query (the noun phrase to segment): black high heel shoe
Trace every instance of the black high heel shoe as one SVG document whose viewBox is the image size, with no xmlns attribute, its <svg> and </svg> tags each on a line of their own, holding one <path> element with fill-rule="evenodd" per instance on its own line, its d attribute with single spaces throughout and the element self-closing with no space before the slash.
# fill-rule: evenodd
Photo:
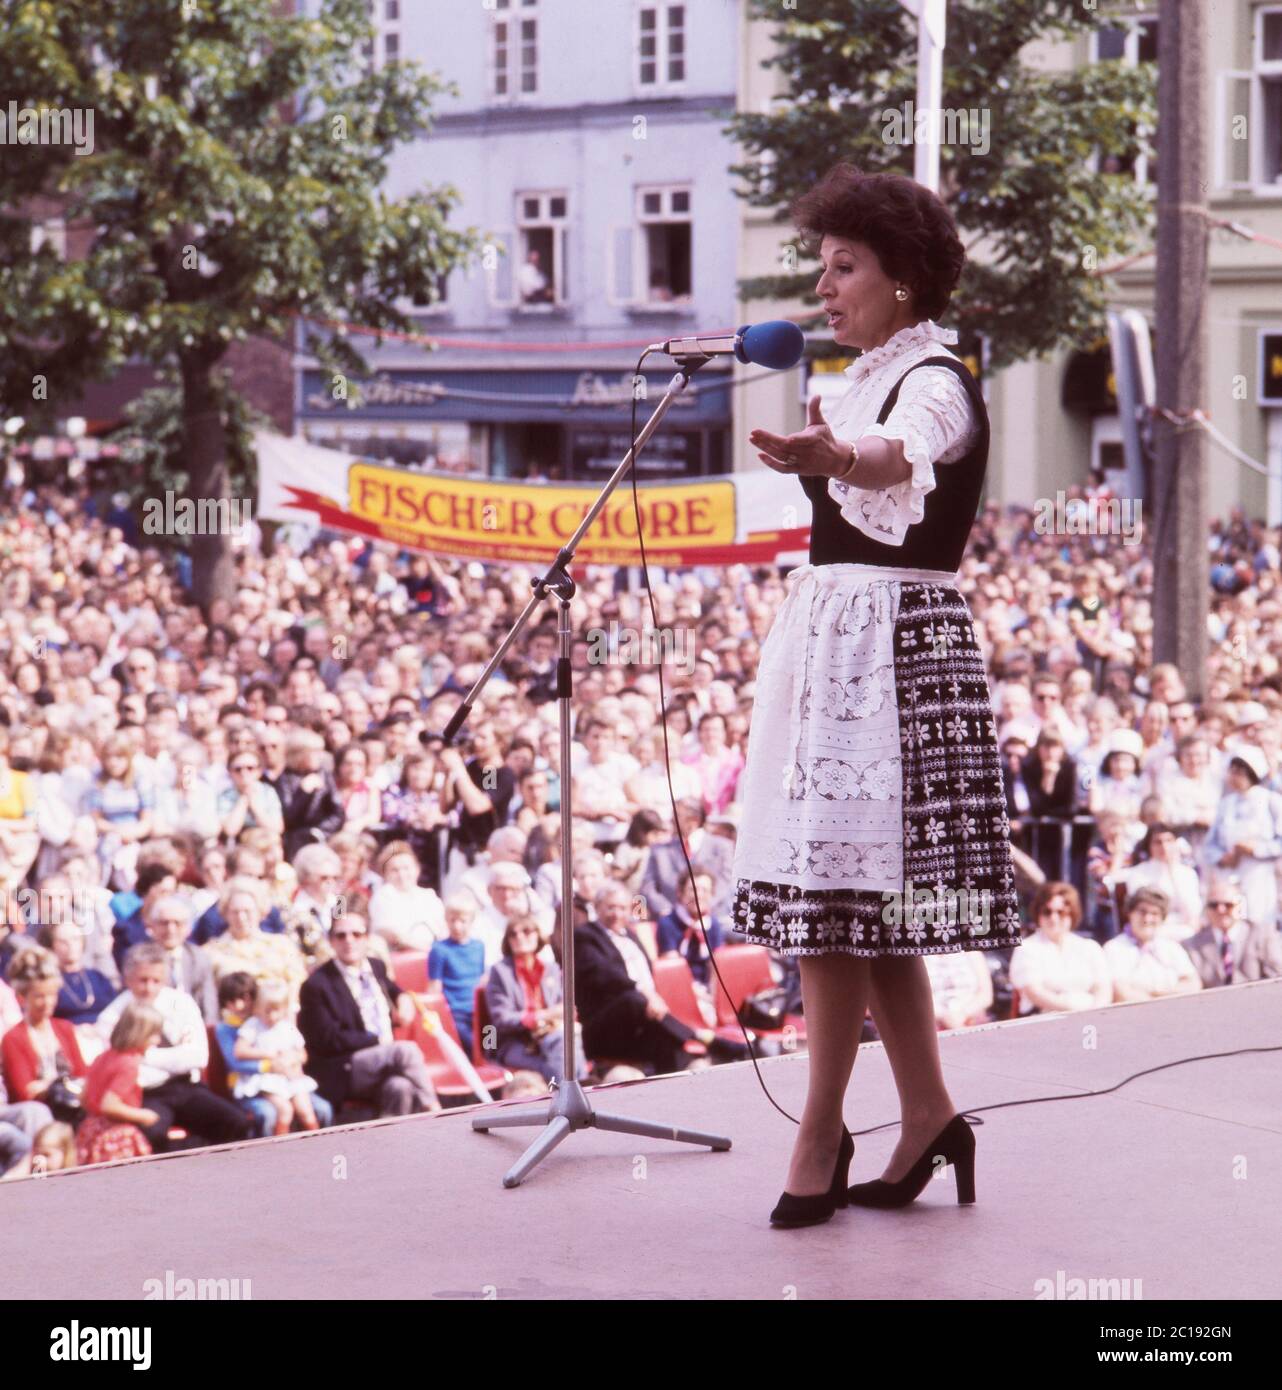
<svg viewBox="0 0 1282 1390">
<path fill-rule="evenodd" d="M 974 1169 L 975 1139 L 971 1128 L 962 1115 L 957 1113 L 902 1179 L 892 1183 L 879 1179 L 850 1186 L 847 1196 L 850 1203 L 867 1207 L 892 1208 L 907 1206 L 923 1191 L 932 1176 L 936 1159 L 942 1156 L 954 1169 L 958 1205 L 973 1204 L 975 1200 Z"/>
<path fill-rule="evenodd" d="M 771 1224 L 781 1227 L 797 1227 L 823 1223 L 830 1219 L 837 1208 L 845 1208 L 848 1204 L 847 1187 L 849 1168 L 854 1152 L 853 1138 L 843 1123 L 843 1133 L 829 1190 L 825 1193 L 799 1196 L 784 1191 L 770 1216 Z"/>
</svg>

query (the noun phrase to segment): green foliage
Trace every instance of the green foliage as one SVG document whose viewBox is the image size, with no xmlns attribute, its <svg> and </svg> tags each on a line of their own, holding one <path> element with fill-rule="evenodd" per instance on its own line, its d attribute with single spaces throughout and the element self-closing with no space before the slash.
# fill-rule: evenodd
<svg viewBox="0 0 1282 1390">
<path fill-rule="evenodd" d="M 383 193 L 390 156 L 429 125 L 433 100 L 454 88 L 410 63 L 391 63 L 367 74 L 358 59 L 371 33 L 364 0 L 322 0 L 319 18 L 277 15 L 275 0 L 5 0 L 0 55 L 5 93 L 24 105 L 93 112 L 93 152 L 77 155 L 69 145 L 0 144 L 0 412 L 43 422 L 88 381 L 104 380 L 131 358 L 179 371 L 194 494 L 217 496 L 227 483 L 222 432 L 204 433 L 211 412 L 212 370 L 233 343 L 253 336 L 290 337 L 300 315 L 405 330 L 410 323 L 394 306 L 397 298 L 431 300 L 439 276 L 479 248 L 479 233 L 447 224 L 460 195 L 451 186 L 423 187 L 396 201 Z M 328 369 L 360 377 L 368 364 L 342 330 L 309 329 L 306 345 Z M 49 249 L 30 254 L 32 212 L 65 218 L 71 243 L 86 235 L 86 254 L 63 262 Z"/>
<path fill-rule="evenodd" d="M 1156 76 L 1152 66 L 1104 62 L 1054 70 L 1032 64 L 1025 46 L 1039 41 L 1074 40 L 1085 56 L 1089 33 L 1109 18 L 1070 0 L 949 0 L 941 106 L 988 113 L 991 147 L 983 156 L 965 144 L 941 145 L 940 195 L 952 210 L 969 257 L 947 317 L 956 327 L 987 334 L 993 367 L 1097 339 L 1103 327 L 1108 282 L 1089 272 L 1151 243 L 1153 204 L 1131 175 L 1095 172 L 1095 155 L 1126 157 L 1142 143 L 1139 128 L 1156 129 Z M 774 208 L 784 224 L 789 203 L 843 158 L 870 172 L 913 173 L 913 145 L 885 143 L 886 114 L 916 99 L 916 21 L 894 0 L 809 0 L 797 10 L 781 10 L 776 0 L 751 0 L 753 17 L 774 24 L 778 45 L 765 66 L 780 68 L 789 95 L 768 114 L 737 114 L 728 128 L 750 156 L 731 170 L 745 182 L 741 194 L 753 206 Z M 747 298 L 810 298 L 818 269 L 744 280 L 741 289 Z"/>
<path fill-rule="evenodd" d="M 120 444 L 122 461 L 129 466 L 121 484 L 137 510 L 147 500 L 171 492 L 179 496 L 191 495 L 191 478 L 185 462 L 182 388 L 175 372 L 164 372 L 159 385 L 142 392 L 124 408 L 124 422 L 112 437 Z M 257 493 L 257 458 L 252 442 L 253 430 L 272 427 L 269 419 L 248 405 L 243 396 L 230 387 L 226 373 L 216 369 L 211 373 L 211 385 L 227 442 L 226 457 L 231 497 L 253 499 Z M 181 535 L 171 538 L 178 547 L 189 548 L 191 539 Z"/>
</svg>

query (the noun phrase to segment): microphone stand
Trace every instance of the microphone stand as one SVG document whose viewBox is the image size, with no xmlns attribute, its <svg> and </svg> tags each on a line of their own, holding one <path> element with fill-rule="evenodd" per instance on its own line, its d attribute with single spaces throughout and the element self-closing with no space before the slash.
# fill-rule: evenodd
<svg viewBox="0 0 1282 1390">
<path fill-rule="evenodd" d="M 562 883 L 560 920 L 562 985 L 563 1041 L 561 1075 L 551 1083 L 552 1097 L 546 1107 L 536 1105 L 476 1116 L 472 1129 L 484 1133 L 495 1128 L 542 1126 L 542 1131 L 503 1177 L 504 1188 L 513 1188 L 569 1134 L 590 1127 L 651 1138 L 706 1146 L 717 1152 L 731 1148 L 730 1138 L 594 1110 L 576 1074 L 575 993 L 571 816 L 570 722 L 572 691 L 570 604 L 577 588 L 568 570 L 577 547 L 634 461 L 694 372 L 711 358 L 700 351 L 673 355 L 679 366 L 663 397 L 582 522 L 542 577 L 534 581 L 531 599 L 443 731 L 443 740 L 448 745 L 468 716 L 475 699 L 542 601 L 551 594 L 557 599 L 559 649 L 557 681 L 560 733 L 560 837 Z"/>
</svg>

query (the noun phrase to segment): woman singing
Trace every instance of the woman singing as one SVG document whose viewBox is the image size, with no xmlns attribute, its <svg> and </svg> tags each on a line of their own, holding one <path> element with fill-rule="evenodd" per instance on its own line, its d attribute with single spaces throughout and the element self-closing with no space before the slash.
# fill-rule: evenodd
<svg viewBox="0 0 1282 1390">
<path fill-rule="evenodd" d="M 799 958 L 810 1061 L 808 1092 L 784 1193 L 770 1218 L 777 1226 L 827 1221 L 839 1205 L 905 1206 L 923 1190 L 937 1156 L 955 1165 L 959 1201 L 973 1201 L 973 1135 L 950 1098 L 942 1076 L 925 954 L 1014 947 L 1020 939 L 1005 803 L 986 671 L 956 576 L 979 505 L 990 430 L 980 389 L 964 365 L 942 346 L 957 336 L 937 325 L 960 275 L 965 254 L 950 214 L 936 195 L 905 176 L 863 173 L 842 162 L 790 208 L 801 238 L 823 267 L 817 286 L 836 343 L 862 351 L 846 372 L 851 386 L 825 419 L 813 397 L 806 429 L 784 438 L 759 429 L 749 435 L 767 466 L 799 478 L 813 508 L 809 563 L 796 570 L 761 653 L 735 866 L 734 926 L 750 940 Z M 843 1122 L 843 1101 L 868 1008 L 886 1046 L 901 1102 L 901 1139 L 881 1179 L 845 1187 L 854 1143 Z"/>
</svg>

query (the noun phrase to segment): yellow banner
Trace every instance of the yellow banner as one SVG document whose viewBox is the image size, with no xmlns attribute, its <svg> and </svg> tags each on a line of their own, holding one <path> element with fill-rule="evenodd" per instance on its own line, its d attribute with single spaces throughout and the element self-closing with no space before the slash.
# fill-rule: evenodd
<svg viewBox="0 0 1282 1390">
<path fill-rule="evenodd" d="M 461 555 L 474 552 L 491 558 L 536 559 L 554 556 L 582 522 L 599 493 L 596 488 L 543 483 L 535 485 L 422 474 L 360 462 L 348 471 L 348 512 L 352 518 L 376 528 L 380 537 L 400 544 Z M 638 489 L 646 553 L 659 561 L 681 564 L 683 555 L 705 552 L 708 546 L 730 546 L 735 540 L 735 487 L 727 480 L 706 479 L 692 484 L 641 484 Z M 584 538 L 577 555 L 585 562 L 636 563 L 639 559 L 635 508 L 629 482 L 617 488 Z"/>
</svg>

